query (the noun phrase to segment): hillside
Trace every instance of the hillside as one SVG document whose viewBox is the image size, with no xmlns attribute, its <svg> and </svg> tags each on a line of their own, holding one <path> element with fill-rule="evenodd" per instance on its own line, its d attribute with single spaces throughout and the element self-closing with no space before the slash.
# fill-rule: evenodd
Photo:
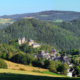
<svg viewBox="0 0 80 80">
<path fill-rule="evenodd" d="M 44 71 L 49 71 L 46 69 L 40 68 L 31 66 L 20 64 L 19 64 L 5 60 L 3 60 L 7 63 L 8 69 L 15 70 L 19 70 L 23 69 L 23 71 L 39 71 L 43 72 Z"/>
<path fill-rule="evenodd" d="M 58 22 L 67 21 L 73 20 L 79 18 L 80 18 L 80 12 L 68 11 L 57 11 L 51 10 L 53 11 L 45 11 L 34 13 L 29 13 L 21 14 L 9 15 L 5 15 L 0 17 L 1 18 L 8 19 L 9 18 L 13 20 L 18 20 L 22 18 L 26 18 L 30 17 L 31 19 L 31 17 L 43 20 L 54 21 Z"/>
<path fill-rule="evenodd" d="M 6 27 L 6 25 L 1 23 L 0 24 L 0 29 L 2 29 Z"/>
<path fill-rule="evenodd" d="M 6 19 L 0 18 L 0 29 L 2 29 L 6 27 L 7 26 L 8 26 L 14 22 L 14 20 L 8 19 Z"/>
<path fill-rule="evenodd" d="M 45 69 L 34 67 L 24 65 L 15 63 L 8 61 L 5 60 L 6 64 L 7 62 L 8 68 L 9 69 L 0 69 L 0 80 L 6 80 L 4 79 L 9 80 L 15 80 L 13 79 L 18 80 L 34 80 L 32 79 L 37 80 L 50 80 L 48 79 L 53 80 L 59 80 L 57 79 L 62 80 L 79 80 L 80 78 L 70 78 L 66 76 L 58 74 L 51 72 L 46 69 Z M 33 70 L 31 72 L 31 70 L 32 68 Z M 23 68 L 27 67 L 26 68 L 26 69 Z M 29 70 L 30 67 L 31 69 Z M 22 68 L 24 69 L 21 69 Z"/>
<path fill-rule="evenodd" d="M 49 70 L 41 68 L 31 66 L 20 64 L 15 63 L 5 60 L 3 60 L 7 63 L 8 69 L 0 69 L 0 73 L 9 73 L 16 74 L 20 74 L 25 75 L 23 74 L 28 75 L 42 76 L 53 77 L 67 77 L 67 76 L 55 73 L 49 71 Z"/>
<path fill-rule="evenodd" d="M 0 23 L 3 24 L 13 24 L 11 23 L 15 22 L 10 19 L 6 19 L 0 18 Z"/>
<path fill-rule="evenodd" d="M 37 19 L 33 19 L 33 18 L 31 19 L 23 19 L 16 22 L 4 29 L 0 31 L 0 43 L 6 43 L 10 40 L 16 38 L 20 38 L 24 36 L 27 38 L 32 39 L 41 43 L 48 44 L 53 46 L 58 49 L 65 49 L 67 50 L 73 48 L 80 48 L 79 43 L 80 45 L 80 41 L 79 38 L 75 33 L 70 30 L 65 29 L 56 25 L 55 27 L 55 24 L 51 22 L 43 21 Z"/>
<path fill-rule="evenodd" d="M 70 31 L 74 33 L 79 37 L 80 33 L 80 19 L 75 19 L 77 20 L 73 20 L 68 22 L 54 23 L 53 23 L 55 26 L 60 27 L 66 30 Z"/>
</svg>

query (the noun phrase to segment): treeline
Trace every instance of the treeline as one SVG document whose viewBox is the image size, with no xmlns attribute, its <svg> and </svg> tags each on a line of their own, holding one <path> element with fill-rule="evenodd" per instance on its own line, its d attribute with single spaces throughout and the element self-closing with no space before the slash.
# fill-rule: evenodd
<svg viewBox="0 0 80 80">
<path fill-rule="evenodd" d="M 2 29 L 6 27 L 6 25 L 1 23 L 0 24 L 0 29 Z"/>
<path fill-rule="evenodd" d="M 79 36 L 78 36 L 74 33 L 68 30 L 61 28 L 63 27 L 57 27 L 53 25 L 56 25 L 51 22 L 43 21 L 36 19 L 23 19 L 19 21 L 18 21 L 15 23 L 0 31 L 0 42 L 3 43 L 8 43 L 9 41 L 10 40 L 16 38 L 20 38 L 24 36 L 28 39 L 29 38 L 30 40 L 30 38 L 43 44 L 47 44 L 53 46 L 58 49 L 60 50 L 63 49 L 68 50 L 72 48 L 78 48 L 76 49 L 80 48 L 79 43 L 80 45 L 80 40 Z"/>
</svg>

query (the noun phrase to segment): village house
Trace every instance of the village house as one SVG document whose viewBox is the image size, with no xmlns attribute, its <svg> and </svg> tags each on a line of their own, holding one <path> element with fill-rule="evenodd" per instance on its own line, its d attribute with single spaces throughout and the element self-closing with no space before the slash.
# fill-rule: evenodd
<svg viewBox="0 0 80 80">
<path fill-rule="evenodd" d="M 56 53 L 56 49 L 52 49 L 51 52 L 51 56 L 56 56 L 57 52 Z"/>
<path fill-rule="evenodd" d="M 50 59 L 51 59 L 55 60 L 58 56 L 56 50 L 57 49 L 53 49 L 51 50 Z"/>
<path fill-rule="evenodd" d="M 34 54 L 34 57 L 39 58 L 44 58 L 49 59 L 50 57 L 49 53 L 44 51 L 43 49 L 41 52 L 40 50 L 38 54 Z"/>
<path fill-rule="evenodd" d="M 71 63 L 71 58 L 69 58 L 65 55 L 63 55 L 65 56 L 61 55 L 60 60 L 63 64 L 64 63 L 66 62 L 69 66 Z"/>
</svg>

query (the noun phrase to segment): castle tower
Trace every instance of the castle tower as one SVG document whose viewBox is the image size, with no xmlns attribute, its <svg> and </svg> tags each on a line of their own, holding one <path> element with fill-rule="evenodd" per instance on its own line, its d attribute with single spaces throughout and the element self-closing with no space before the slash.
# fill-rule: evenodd
<svg viewBox="0 0 80 80">
<path fill-rule="evenodd" d="M 24 36 L 22 39 L 22 44 L 24 44 L 26 40 Z"/>
<path fill-rule="evenodd" d="M 18 44 L 21 45 L 22 43 L 21 39 L 18 39 Z"/>
</svg>

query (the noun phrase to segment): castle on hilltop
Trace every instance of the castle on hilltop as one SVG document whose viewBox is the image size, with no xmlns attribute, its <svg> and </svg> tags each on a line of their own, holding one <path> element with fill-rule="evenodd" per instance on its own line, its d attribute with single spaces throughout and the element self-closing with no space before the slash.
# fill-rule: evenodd
<svg viewBox="0 0 80 80">
<path fill-rule="evenodd" d="M 20 45 L 24 44 L 28 42 L 29 46 L 32 46 L 33 48 L 37 48 L 41 46 L 41 44 L 37 43 L 33 40 L 31 39 L 27 39 L 24 37 L 22 38 L 18 38 L 18 44 Z"/>
<path fill-rule="evenodd" d="M 22 38 L 18 38 L 18 43 L 19 45 L 24 44 L 28 41 L 25 39 L 25 37 Z"/>
</svg>

